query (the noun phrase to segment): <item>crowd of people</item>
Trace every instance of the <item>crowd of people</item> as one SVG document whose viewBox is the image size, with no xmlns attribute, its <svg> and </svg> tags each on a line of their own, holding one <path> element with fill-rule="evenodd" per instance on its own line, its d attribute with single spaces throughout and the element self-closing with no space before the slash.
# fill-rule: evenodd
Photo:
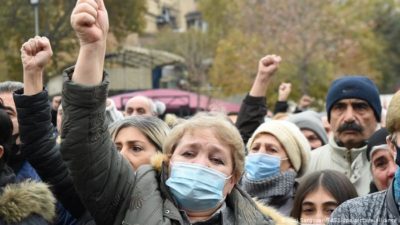
<svg viewBox="0 0 400 225">
<path fill-rule="evenodd" d="M 166 106 L 145 96 L 136 96 L 126 103 L 124 112 L 119 111 L 108 97 L 109 75 L 104 69 L 107 36 L 109 27 L 107 11 L 103 0 L 78 0 L 71 16 L 71 24 L 81 45 L 75 66 L 65 69 L 62 95 L 53 96 L 51 103 L 43 82 L 44 69 L 53 56 L 50 41 L 45 37 L 33 37 L 21 46 L 21 58 L 23 69 L 23 82 L 7 81 L 0 83 L 0 224 L 114 225 L 157 224 L 205 225 L 328 224 L 400 224 L 400 135 L 400 91 L 394 95 L 385 114 L 385 123 L 381 123 L 382 117 L 382 106 L 376 84 L 365 76 L 343 76 L 333 81 L 326 96 L 326 109 L 323 114 L 309 109 L 313 99 L 305 94 L 293 112 L 288 111 L 288 99 L 291 89 L 291 83 L 282 83 L 279 88 L 279 96 L 272 114 L 268 113 L 265 95 L 278 69 L 283 58 L 271 54 L 259 59 L 257 75 L 248 93 L 244 98 L 238 114 L 231 117 L 222 112 L 201 112 L 188 118 L 167 117 L 160 119 Z"/>
</svg>

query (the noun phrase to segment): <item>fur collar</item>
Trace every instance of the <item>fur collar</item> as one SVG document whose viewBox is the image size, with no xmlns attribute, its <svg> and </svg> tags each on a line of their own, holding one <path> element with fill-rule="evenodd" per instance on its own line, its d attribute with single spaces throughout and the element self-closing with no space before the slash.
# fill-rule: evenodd
<svg viewBox="0 0 400 225">
<path fill-rule="evenodd" d="M 256 204 L 259 210 L 265 215 L 269 216 L 276 224 L 277 225 L 297 225 L 298 223 L 296 220 L 290 217 L 286 217 L 279 212 L 275 209 L 271 207 L 264 205 L 261 203 L 256 201 Z"/>
<path fill-rule="evenodd" d="M 266 216 L 270 218 L 278 225 L 296 225 L 298 224 L 296 220 L 289 217 L 286 217 L 273 208 L 262 204 L 262 203 L 255 201 L 256 206 L 260 211 L 262 213 Z M 162 162 L 164 161 L 168 161 L 168 157 L 163 154 L 159 153 L 152 157 L 152 158 L 151 162 L 152 166 L 157 172 L 161 172 L 162 168 Z M 253 210 L 245 210 L 249 208 L 249 207 L 245 206 L 247 207 L 238 207 L 236 208 L 240 211 L 239 213 L 250 220 L 254 220 L 251 218 L 254 218 L 255 214 L 251 212 Z M 242 196 L 241 191 L 240 189 L 234 188 L 234 189 L 231 194 L 232 196 L 232 194 L 236 196 Z M 243 204 L 249 205 L 251 204 L 247 202 Z M 240 197 L 244 200 L 248 198 Z M 240 202 L 244 203 L 242 201 L 238 201 L 237 203 Z M 234 199 L 238 199 L 235 196 Z"/>
<path fill-rule="evenodd" d="M 27 218 L 31 215 L 35 214 L 42 217 L 48 222 L 52 222 L 55 217 L 55 203 L 56 201 L 47 184 L 41 182 L 37 182 L 28 180 L 20 183 L 10 184 L 4 187 L 0 196 L 0 217 L 4 219 L 8 223 L 17 223 L 22 221 Z"/>
</svg>

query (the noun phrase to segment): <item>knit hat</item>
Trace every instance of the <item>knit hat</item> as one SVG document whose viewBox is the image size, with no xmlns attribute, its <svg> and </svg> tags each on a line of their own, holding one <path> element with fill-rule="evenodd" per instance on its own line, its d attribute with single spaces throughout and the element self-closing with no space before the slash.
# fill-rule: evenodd
<svg viewBox="0 0 400 225">
<path fill-rule="evenodd" d="M 307 168 L 308 163 L 310 156 L 311 148 L 308 141 L 304 136 L 298 127 L 294 124 L 288 121 L 276 120 L 271 120 L 260 125 L 253 134 L 249 140 L 247 144 L 247 149 L 251 149 L 253 143 L 258 134 L 263 133 L 268 133 L 276 137 L 285 149 L 289 159 L 293 167 L 297 173 L 299 177 L 304 174 Z"/>
<path fill-rule="evenodd" d="M 389 150 L 388 146 L 386 142 L 386 138 L 389 134 L 386 128 L 382 128 L 378 130 L 368 139 L 367 143 L 367 147 L 366 154 L 368 161 L 370 161 L 371 157 L 376 150 L 381 149 L 385 149 Z"/>
<path fill-rule="evenodd" d="M 313 131 L 318 136 L 322 143 L 322 145 L 324 145 L 328 143 L 328 137 L 322 123 L 320 116 L 317 112 L 313 111 L 305 111 L 300 113 L 294 114 L 289 116 L 288 120 L 296 125 L 301 129 L 305 129 Z"/>
<path fill-rule="evenodd" d="M 328 91 L 326 99 L 326 109 L 328 117 L 328 121 L 330 121 L 330 112 L 334 104 L 338 101 L 344 99 L 348 99 L 353 98 L 365 100 L 372 108 L 374 112 L 377 121 L 379 122 L 381 117 L 381 105 L 378 88 L 376 86 L 369 78 L 362 76 L 346 76 L 340 78 L 333 81 Z"/>
<path fill-rule="evenodd" d="M 386 126 L 388 130 L 389 133 L 393 133 L 396 131 L 400 131 L 400 91 L 398 91 L 392 98 L 389 104 L 386 116 Z"/>
</svg>

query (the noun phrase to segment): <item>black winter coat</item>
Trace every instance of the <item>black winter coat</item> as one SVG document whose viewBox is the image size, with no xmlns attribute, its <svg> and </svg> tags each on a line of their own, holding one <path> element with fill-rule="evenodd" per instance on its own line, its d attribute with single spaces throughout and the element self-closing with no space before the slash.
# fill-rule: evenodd
<svg viewBox="0 0 400 225">
<path fill-rule="evenodd" d="M 21 141 L 22 145 L 21 149 L 30 163 L 35 169 L 44 182 L 51 184 L 52 190 L 56 197 L 69 212 L 76 218 L 85 221 L 78 224 L 95 224 L 88 216 L 87 211 L 80 199 L 73 185 L 72 180 L 66 165 L 62 158 L 60 151 L 60 146 L 56 142 L 55 129 L 51 121 L 50 105 L 48 101 L 48 94 L 46 90 L 32 96 L 23 95 L 23 88 L 14 92 L 14 99 L 17 110 Z"/>
</svg>

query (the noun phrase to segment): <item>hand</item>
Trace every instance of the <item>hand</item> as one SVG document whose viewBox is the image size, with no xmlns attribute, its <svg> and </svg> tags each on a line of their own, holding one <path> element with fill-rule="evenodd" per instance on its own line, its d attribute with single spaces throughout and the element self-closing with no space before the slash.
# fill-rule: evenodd
<svg viewBox="0 0 400 225">
<path fill-rule="evenodd" d="M 53 53 L 51 48 L 50 41 L 45 37 L 40 37 L 39 36 L 30 39 L 22 45 L 21 50 L 21 57 L 23 68 L 25 73 L 33 72 L 37 73 L 38 72 L 42 72 L 45 66 L 50 60 Z"/>
<path fill-rule="evenodd" d="M 279 87 L 278 101 L 287 101 L 288 97 L 291 92 L 291 83 L 281 83 Z"/>
<path fill-rule="evenodd" d="M 98 43 L 105 44 L 107 34 L 109 28 L 109 24 L 107 12 L 104 4 L 104 0 L 78 0 L 74 9 L 71 16 L 71 24 L 77 35 L 79 39 L 81 46 L 84 46 L 90 44 L 94 44 Z"/>
<path fill-rule="evenodd" d="M 74 72 L 71 80 L 76 83 L 88 86 L 97 85 L 101 83 L 103 76 L 104 60 L 106 49 L 106 42 L 109 25 L 107 12 L 104 4 L 104 0 L 78 0 L 71 16 L 71 24 L 77 35 L 80 42 L 80 48 L 78 57 Z"/>
<path fill-rule="evenodd" d="M 50 41 L 45 37 L 37 37 L 30 39 L 22 45 L 21 50 L 21 58 L 23 66 L 24 93 L 26 95 L 33 95 L 38 93 L 42 91 L 43 87 L 43 72 L 44 68 L 50 60 L 53 53 L 51 48 Z"/>
<path fill-rule="evenodd" d="M 277 70 L 281 61 L 281 57 L 276 55 L 268 55 L 264 57 L 259 61 L 257 77 L 262 79 L 263 80 L 267 79 L 268 80 Z"/>
<path fill-rule="evenodd" d="M 315 99 L 307 95 L 303 95 L 300 100 L 299 103 L 298 108 L 303 109 L 307 109 L 313 102 L 314 100 Z"/>
<path fill-rule="evenodd" d="M 258 97 L 265 96 L 269 82 L 269 81 L 273 74 L 277 71 L 279 64 L 281 60 L 281 57 L 276 55 L 268 55 L 260 59 L 258 66 L 258 72 L 251 89 L 249 93 L 250 96 Z"/>
</svg>

